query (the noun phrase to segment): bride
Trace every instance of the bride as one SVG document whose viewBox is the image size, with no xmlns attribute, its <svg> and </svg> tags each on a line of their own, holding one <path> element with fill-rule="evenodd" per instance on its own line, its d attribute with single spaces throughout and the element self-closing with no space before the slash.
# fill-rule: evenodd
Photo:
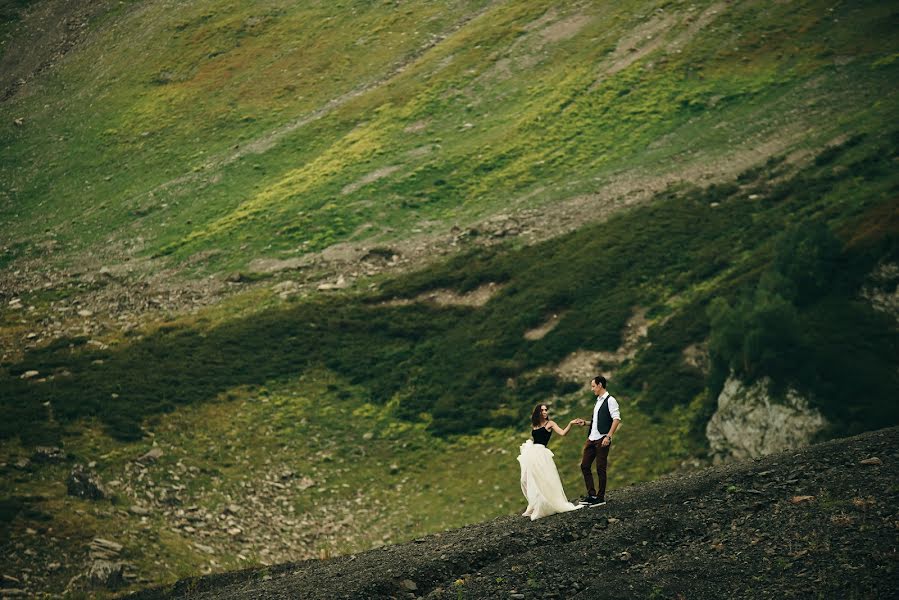
<svg viewBox="0 0 899 600">
<path fill-rule="evenodd" d="M 521 488 L 529 505 L 523 514 L 533 520 L 561 512 L 571 511 L 582 507 L 567 501 L 559 475 L 553 459 L 554 454 L 546 447 L 553 432 L 565 437 L 573 424 L 583 425 L 582 419 L 573 419 L 563 430 L 548 417 L 548 408 L 546 404 L 538 404 L 534 409 L 531 419 L 533 440 L 528 440 L 521 445 L 518 459 L 521 467 Z"/>
</svg>

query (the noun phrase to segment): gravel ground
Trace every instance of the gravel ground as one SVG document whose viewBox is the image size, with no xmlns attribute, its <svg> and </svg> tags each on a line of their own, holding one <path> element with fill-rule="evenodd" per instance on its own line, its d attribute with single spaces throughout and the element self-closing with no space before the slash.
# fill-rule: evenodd
<svg viewBox="0 0 899 600">
<path fill-rule="evenodd" d="M 130 600 L 187 597 L 200 599 L 329 598 L 627 598 L 896 598 L 899 537 L 899 428 L 894 427 L 757 459 L 711 467 L 695 473 L 611 491 L 608 505 L 553 516 L 536 521 L 510 516 L 363 553 L 322 561 L 309 561 L 182 580 L 171 586 L 146 590 L 127 596 Z"/>
</svg>

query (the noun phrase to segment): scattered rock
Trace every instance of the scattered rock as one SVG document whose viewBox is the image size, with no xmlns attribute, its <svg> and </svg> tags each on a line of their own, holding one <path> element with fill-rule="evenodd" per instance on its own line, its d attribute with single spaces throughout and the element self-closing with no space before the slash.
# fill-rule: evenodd
<svg viewBox="0 0 899 600">
<path fill-rule="evenodd" d="M 147 464 L 155 462 L 165 454 L 162 449 L 158 447 L 153 447 L 147 452 L 136 459 L 140 463 Z"/>
<path fill-rule="evenodd" d="M 407 590 L 413 592 L 417 590 L 418 588 L 417 584 L 413 581 L 409 579 L 406 579 L 401 582 L 402 587 Z"/>
<path fill-rule="evenodd" d="M 122 587 L 126 582 L 124 574 L 125 568 L 123 563 L 104 560 L 94 560 L 90 566 L 88 573 L 88 582 L 93 587 L 101 587 L 112 590 Z"/>
<path fill-rule="evenodd" d="M 793 504 L 798 504 L 815 500 L 815 496 L 807 495 L 799 495 L 791 497 L 790 501 Z"/>
<path fill-rule="evenodd" d="M 102 538 L 95 538 L 90 542 L 88 554 L 91 559 L 96 560 L 115 561 L 123 548 L 122 544 Z"/>
<path fill-rule="evenodd" d="M 61 462 L 65 460 L 66 456 L 64 452 L 60 448 L 56 447 L 38 446 L 31 458 L 34 462 L 41 463 L 46 463 Z"/>
<path fill-rule="evenodd" d="M 882 465 L 882 461 L 879 458 L 875 457 L 871 457 L 860 461 L 861 466 L 862 465 Z"/>
<path fill-rule="evenodd" d="M 22 379 L 30 379 L 35 377 L 39 375 L 39 371 L 35 370 L 28 370 L 23 373 L 20 377 Z"/>
<path fill-rule="evenodd" d="M 210 546 L 194 542 L 193 545 L 196 549 L 208 554 L 214 554 L 215 550 Z"/>
<path fill-rule="evenodd" d="M 329 291 L 340 290 L 348 288 L 349 284 L 344 276 L 340 275 L 336 282 L 330 283 L 323 283 L 317 286 L 317 291 Z"/>
<path fill-rule="evenodd" d="M 81 465 L 76 465 L 73 469 L 66 482 L 68 493 L 69 495 L 84 499 L 97 500 L 107 497 L 107 493 L 97 475 L 88 471 Z"/>
</svg>

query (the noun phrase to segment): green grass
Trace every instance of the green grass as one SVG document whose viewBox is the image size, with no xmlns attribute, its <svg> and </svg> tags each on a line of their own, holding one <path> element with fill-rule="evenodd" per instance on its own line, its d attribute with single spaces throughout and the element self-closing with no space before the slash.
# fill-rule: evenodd
<svg viewBox="0 0 899 600">
<path fill-rule="evenodd" d="M 306 299 L 227 318 L 185 317 L 100 350 L 85 345 L 86 339 L 59 340 L 27 354 L 20 363 L 3 365 L 12 377 L 0 381 L 4 410 L 11 415 L 4 432 L 33 442 L 53 440 L 73 422 L 86 417 L 100 417 L 112 433 L 124 439 L 140 437 L 142 419 L 183 405 L 207 401 L 236 386 L 263 385 L 325 366 L 363 388 L 373 405 L 393 405 L 397 415 L 411 422 L 424 421 L 437 434 L 464 434 L 474 421 L 483 426 L 508 426 L 525 417 L 531 405 L 551 395 L 569 393 L 569 384 L 542 372 L 577 350 L 612 351 L 620 346 L 622 329 L 636 306 L 648 307 L 654 319 L 646 346 L 621 370 L 617 384 L 649 413 L 662 417 L 675 406 L 686 406 L 708 387 L 712 403 L 720 371 L 707 382 L 705 374 L 683 361 L 682 350 L 709 338 L 707 306 L 713 298 L 735 298 L 750 291 L 773 259 L 785 224 L 800 214 L 842 230 L 847 238 L 864 231 L 865 240 L 838 252 L 841 267 L 826 272 L 827 284 L 796 309 L 805 335 L 795 361 L 767 374 L 810 393 L 814 402 L 840 423 L 849 418 L 854 431 L 897 419 L 888 398 L 895 379 L 888 356 L 895 356 L 895 336 L 886 317 L 857 300 L 864 277 L 881 259 L 897 255 L 895 219 L 870 232 L 871 220 L 880 220 L 896 175 L 879 170 L 897 154 L 891 137 L 884 135 L 863 148 L 848 144 L 840 157 L 827 158 L 769 189 L 768 183 L 782 167 L 777 161 L 739 184 L 663 194 L 651 203 L 548 242 L 522 248 L 499 246 L 459 256 L 410 275 L 383 281 L 376 292 Z M 421 303 L 390 305 L 385 301 L 439 288 L 467 291 L 486 282 L 503 283 L 501 291 L 483 308 L 443 307 Z M 854 401 L 851 417 L 830 400 L 827 390 L 844 376 L 840 361 L 858 367 L 863 394 Z M 522 334 L 557 313 L 564 316 L 545 338 L 530 342 Z M 31 368 L 51 377 L 46 381 L 21 380 L 16 376 Z M 790 342 L 772 338 L 769 351 Z M 55 421 L 47 421 L 47 402 L 53 406 Z M 850 206 L 857 216 L 837 218 Z M 749 378 L 766 374 L 737 370 Z M 847 165 L 835 170 L 832 160 Z"/>
<path fill-rule="evenodd" d="M 792 299 L 796 347 L 767 346 L 789 357 L 775 383 L 796 387 L 845 434 L 896 423 L 896 323 L 861 300 L 860 289 L 874 266 L 897 261 L 897 40 L 890 28 L 896 9 L 882 2 L 713 3 L 702 2 L 490 3 L 479 0 L 446 2 L 230 3 L 206 0 L 173 11 L 161 2 L 117 3 L 90 20 L 83 43 L 1 105 L 0 269 L 92 268 L 86 257 L 112 265 L 133 256 L 189 279 L 246 269 L 252 259 L 296 257 L 351 239 L 387 254 L 415 228 L 440 233 L 504 212 L 534 208 L 547 215 L 577 196 L 648 188 L 666 179 L 674 185 L 627 211 L 590 215 L 576 231 L 534 246 L 515 241 L 473 249 L 404 275 L 369 279 L 355 291 L 281 301 L 261 286 L 199 311 L 104 337 L 104 351 L 82 338 L 60 339 L 0 363 L 0 453 L 7 464 L 40 443 L 60 444 L 79 461 L 97 460 L 101 478 L 114 480 L 154 439 L 168 449 L 153 474 L 169 486 L 183 467 L 194 467 L 185 494 L 211 510 L 242 494 L 264 468 L 288 467 L 313 477 L 317 485 L 290 500 L 294 513 L 319 518 L 359 511 L 358 498 L 372 500 L 363 520 L 307 542 L 302 556 L 331 556 L 519 511 L 517 454 L 533 404 L 549 401 L 559 421 L 588 414 L 591 398 L 581 384 L 557 378 L 552 368 L 576 350 L 614 351 L 622 345 L 622 329 L 638 308 L 646 311 L 650 330 L 634 356 L 615 366 L 612 389 L 623 405 L 624 420 L 611 461 L 610 489 L 658 477 L 705 453 L 704 431 L 722 375 L 687 364 L 683 352 L 720 335 L 708 307 L 755 297 L 770 272 L 790 273 L 784 245 L 815 223 L 838 240 L 837 266 L 808 297 Z M 164 583 L 208 569 L 233 569 L 264 560 L 258 552 L 210 559 L 159 517 L 144 525 L 122 508 L 139 499 L 122 495 L 92 506 L 64 495 L 68 465 L 50 465 L 25 474 L 4 466 L 3 537 L 16 540 L 31 527 L 81 551 L 91 536 L 124 535 L 129 560 Z M 469 292 L 488 282 L 503 284 L 485 307 L 387 303 L 440 289 Z M 568 495 L 580 495 L 578 431 L 551 444 Z M 74 280 L 55 289 L 21 293 L 32 319 L 55 318 L 53 301 L 77 297 L 85 283 Z M 28 319 L 2 305 L 0 323 L 4 340 L 28 335 Z M 14 32 L 22 1 L 0 12 L 0 33 Z M 555 314 L 562 318 L 538 341 L 523 336 Z M 40 378 L 18 378 L 32 368 Z"/>
<path fill-rule="evenodd" d="M 7 114 L 28 114 L 27 126 L 2 125 L 10 156 L 0 173 L 8 188 L 0 219 L 19 238 L 41 239 L 49 226 L 65 250 L 50 258 L 64 263 L 78 252 L 107 244 L 125 250 L 142 236 L 139 252 L 179 262 L 208 249 L 220 251 L 204 269 L 235 269 L 257 257 L 318 250 L 352 236 L 363 224 L 378 223 L 362 236 L 387 241 L 426 219 L 449 226 L 503 209 L 511 200 L 536 192 L 528 202 L 542 206 L 602 187 L 602 181 L 623 170 L 660 174 L 719 161 L 762 138 L 783 138 L 782 145 L 820 144 L 849 129 L 870 130 L 895 112 L 895 51 L 883 29 L 891 9 L 877 2 L 830 10 L 824 2 L 789 3 L 765 8 L 746 5 L 728 7 L 695 36 L 689 32 L 708 4 L 666 6 L 664 16 L 654 13 L 655 3 L 631 2 L 581 7 L 536 2 L 487 6 L 484 2 L 414 3 L 399 9 L 390 5 L 348 2 L 332 13 L 327 5 L 284 6 L 274 1 L 237 9 L 211 0 L 174 13 L 159 5 L 123 5 L 93 23 L 95 42 L 75 53 L 34 88 L 1 109 Z M 656 32 L 660 46 L 637 61 L 628 61 L 631 30 Z M 250 153 L 245 146 L 304 118 L 306 123 L 274 136 L 270 149 Z M 574 18 L 570 34 L 554 34 L 546 27 Z M 863 105 L 853 94 L 861 88 L 881 100 Z M 387 167 L 395 170 L 366 184 L 365 177 Z M 363 91 L 329 106 L 327 102 L 357 89 Z M 123 32 L 136 30 L 141 33 L 123 42 Z M 76 88 L 79 102 L 67 101 Z"/>
<path fill-rule="evenodd" d="M 469 432 L 450 441 L 429 435 L 424 424 L 412 424 L 397 418 L 392 409 L 366 402 L 366 389 L 321 368 L 271 386 L 231 389 L 215 400 L 151 418 L 147 423 L 164 455 L 146 469 L 146 480 L 137 481 L 131 462 L 149 448 L 150 441 L 121 442 L 108 437 L 92 418 L 79 423 L 80 435 L 68 439 L 65 447 L 72 460 L 83 463 L 97 461 L 95 470 L 103 481 L 133 482 L 140 491 L 151 481 L 153 491 L 181 484 L 182 506 L 200 506 L 216 515 L 232 503 L 249 510 L 248 496 L 266 485 L 264 479 L 288 469 L 315 482 L 309 489 L 291 491 L 289 505 L 265 505 L 285 519 L 300 516 L 310 523 L 345 523 L 333 530 L 310 528 L 310 535 L 289 558 L 323 557 L 355 552 L 521 511 L 526 503 L 520 492 L 517 448 L 528 436 L 527 428 L 481 429 L 473 426 Z M 71 543 L 85 545 L 94 537 L 113 538 L 124 545 L 123 557 L 158 584 L 168 582 L 209 569 L 238 569 L 264 561 L 260 547 L 242 543 L 235 552 L 204 554 L 190 543 L 198 539 L 178 529 L 154 510 L 146 520 L 123 510 L 134 504 L 149 504 L 143 493 L 130 495 L 116 485 L 112 499 L 91 502 L 67 497 L 63 484 L 71 463 L 35 467 L 30 475 L 9 482 L 16 513 L 0 522 L 7 534 L 23 535 L 27 526 Z M 687 410 L 663 424 L 654 424 L 637 409 L 630 409 L 610 462 L 610 486 L 612 490 L 672 471 L 696 449 L 686 445 L 659 443 L 665 439 L 684 439 L 684 425 L 691 420 Z M 551 445 L 567 493 L 574 498 L 583 486 L 578 466 L 584 430 L 575 428 L 566 438 L 553 437 Z M 588 413 L 592 405 L 590 393 L 582 389 L 559 401 L 552 412 L 559 421 Z M 4 461 L 28 453 L 22 447 L 5 441 L 0 450 Z M 273 545 L 277 557 L 286 559 L 280 544 Z"/>
</svg>

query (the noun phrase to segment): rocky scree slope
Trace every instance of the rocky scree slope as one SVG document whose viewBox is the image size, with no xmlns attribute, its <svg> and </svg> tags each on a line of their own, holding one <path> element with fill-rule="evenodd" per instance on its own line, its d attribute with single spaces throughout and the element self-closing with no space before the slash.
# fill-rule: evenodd
<svg viewBox="0 0 899 600">
<path fill-rule="evenodd" d="M 720 598 L 796 597 L 888 598 L 899 586 L 896 569 L 899 516 L 897 498 L 899 475 L 899 428 L 890 428 L 752 460 L 716 466 L 693 473 L 611 492 L 609 505 L 558 515 L 533 522 L 517 516 L 509 516 L 393 546 L 324 561 L 308 561 L 189 579 L 127 596 L 131 600 L 174 598 L 471 598 Z"/>
</svg>

